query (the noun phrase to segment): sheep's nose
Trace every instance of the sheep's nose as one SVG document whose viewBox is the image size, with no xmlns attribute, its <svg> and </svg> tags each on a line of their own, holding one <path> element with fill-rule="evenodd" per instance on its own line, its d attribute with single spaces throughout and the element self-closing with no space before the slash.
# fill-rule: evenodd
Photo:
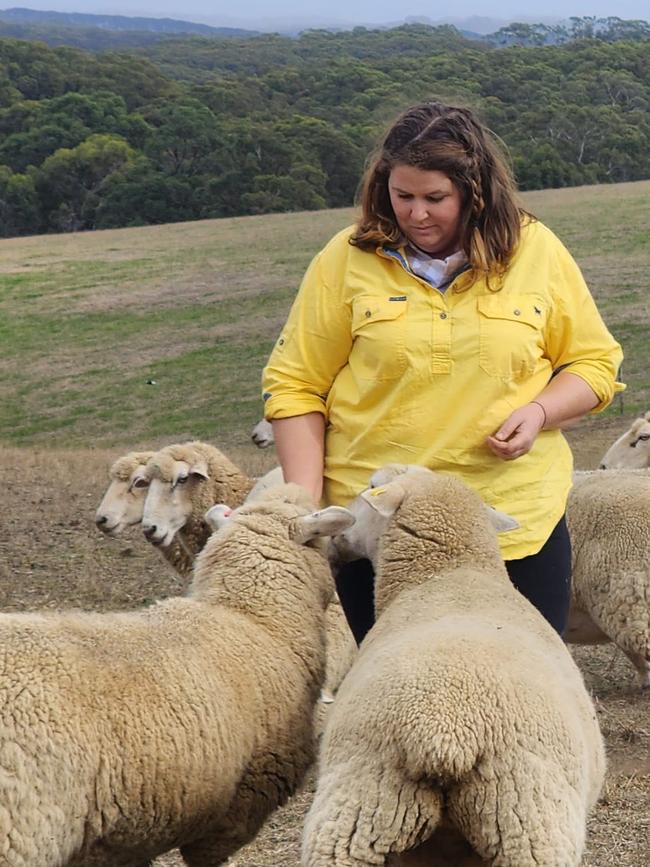
<svg viewBox="0 0 650 867">
<path fill-rule="evenodd" d="M 155 525 L 147 525 L 143 527 L 143 531 L 145 536 L 149 541 L 156 534 L 157 526 Z"/>
<path fill-rule="evenodd" d="M 108 519 L 106 515 L 97 515 L 95 519 L 95 522 L 98 527 L 101 527 L 107 523 Z"/>
<path fill-rule="evenodd" d="M 598 468 L 599 469 L 603 470 L 607 469 L 607 466 L 605 464 L 601 463 Z"/>
</svg>

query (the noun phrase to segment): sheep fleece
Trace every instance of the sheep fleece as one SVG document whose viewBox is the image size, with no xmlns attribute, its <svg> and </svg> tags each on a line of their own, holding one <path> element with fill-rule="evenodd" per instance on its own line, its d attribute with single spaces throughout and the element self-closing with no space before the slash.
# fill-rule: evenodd
<svg viewBox="0 0 650 867">
<path fill-rule="evenodd" d="M 604 776 L 604 750 L 595 712 L 579 672 L 560 638 L 509 582 L 493 535 L 476 509 L 476 496 L 454 488 L 454 499 L 436 513 L 402 530 L 402 513 L 392 522 L 381 542 L 377 584 L 378 621 L 365 640 L 332 708 L 322 743 L 318 789 L 305 826 L 303 862 L 308 867 L 367 867 L 388 864 L 464 865 L 488 864 L 492 867 L 576 867 L 584 844 L 586 815 L 597 799 Z M 429 858 L 417 859 L 418 845 L 435 833 Z M 448 564 L 437 563 L 432 548 L 444 549 L 447 541 Z M 441 858 L 445 847 L 457 854 Z"/>
<path fill-rule="evenodd" d="M 312 566 L 304 580 L 302 606 L 291 602 L 291 591 L 268 592 L 263 623 L 237 610 L 188 598 L 169 599 L 138 612 L 41 614 L 5 614 L 0 617 L 0 676 L 0 866 L 7 867 L 59 867 L 63 865 L 146 865 L 150 858 L 184 842 L 183 854 L 190 865 L 213 865 L 255 834 L 266 814 L 293 792 L 313 758 L 312 712 L 324 671 L 324 609 L 331 577 L 322 556 L 311 550 Z M 216 846 L 203 861 L 200 848 L 222 835 L 223 851 Z M 304 636 L 303 641 L 281 639 L 282 630 Z M 290 568 L 286 558 L 278 570 Z"/>
</svg>

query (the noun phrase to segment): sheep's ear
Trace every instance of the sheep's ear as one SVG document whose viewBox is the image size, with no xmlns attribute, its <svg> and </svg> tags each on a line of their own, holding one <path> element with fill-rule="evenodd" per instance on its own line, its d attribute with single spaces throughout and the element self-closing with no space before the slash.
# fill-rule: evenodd
<svg viewBox="0 0 650 867">
<path fill-rule="evenodd" d="M 498 533 L 505 532 L 519 528 L 520 526 L 519 522 L 509 515 L 491 507 L 486 507 L 489 519 L 491 523 Z"/>
<path fill-rule="evenodd" d="M 316 537 L 329 536 L 334 536 L 344 531 L 355 523 L 355 517 L 345 507 L 331 506 L 296 519 L 295 526 L 294 540 L 300 544 L 305 544 Z"/>
<path fill-rule="evenodd" d="M 208 480 L 209 476 L 207 463 L 203 458 L 196 461 L 189 467 L 188 474 L 203 480 Z"/>
<path fill-rule="evenodd" d="M 386 485 L 368 489 L 362 491 L 360 495 L 368 505 L 381 515 L 388 518 L 392 517 L 402 503 L 406 492 L 402 484 L 395 481 Z"/>
<path fill-rule="evenodd" d="M 227 524 L 232 514 L 232 508 L 225 504 L 215 504 L 205 513 L 204 518 L 205 522 L 210 526 L 213 531 L 219 530 L 219 529 Z"/>
</svg>

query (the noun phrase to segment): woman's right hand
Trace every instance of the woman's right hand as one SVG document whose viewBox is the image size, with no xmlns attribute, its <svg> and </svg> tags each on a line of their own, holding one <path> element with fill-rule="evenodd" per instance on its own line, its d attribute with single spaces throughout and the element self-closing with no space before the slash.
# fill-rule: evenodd
<svg viewBox="0 0 650 867">
<path fill-rule="evenodd" d="M 514 460 L 529 452 L 533 445 L 537 436 L 542 429 L 546 420 L 546 413 L 540 403 L 531 402 L 515 410 L 505 421 L 494 435 L 486 438 L 487 445 L 494 454 L 504 460 Z"/>
</svg>

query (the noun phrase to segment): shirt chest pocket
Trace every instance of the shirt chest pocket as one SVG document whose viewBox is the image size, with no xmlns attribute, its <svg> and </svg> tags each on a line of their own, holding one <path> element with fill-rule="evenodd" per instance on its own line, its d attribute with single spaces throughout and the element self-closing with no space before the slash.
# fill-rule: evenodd
<svg viewBox="0 0 650 867">
<path fill-rule="evenodd" d="M 478 297 L 479 329 L 479 365 L 490 376 L 520 381 L 532 375 L 544 351 L 543 332 L 547 316 L 547 306 L 544 300 L 530 295 L 495 296 Z"/>
<path fill-rule="evenodd" d="M 399 378 L 407 367 L 406 348 L 407 296 L 380 297 L 368 295 L 362 295 L 354 299 L 352 310 L 352 329 L 353 345 L 349 360 L 350 367 L 355 375 L 362 379 L 371 379 L 375 381 L 386 381 Z"/>
</svg>

